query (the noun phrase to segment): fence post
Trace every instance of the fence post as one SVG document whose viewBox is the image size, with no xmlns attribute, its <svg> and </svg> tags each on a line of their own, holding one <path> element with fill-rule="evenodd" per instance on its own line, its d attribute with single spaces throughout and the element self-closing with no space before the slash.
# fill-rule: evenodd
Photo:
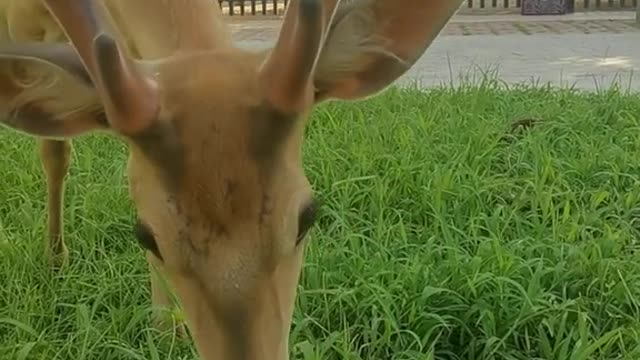
<svg viewBox="0 0 640 360">
<path fill-rule="evenodd" d="M 639 24 L 640 26 L 640 0 L 636 1 L 636 14 L 635 18 L 636 24 Z"/>
</svg>

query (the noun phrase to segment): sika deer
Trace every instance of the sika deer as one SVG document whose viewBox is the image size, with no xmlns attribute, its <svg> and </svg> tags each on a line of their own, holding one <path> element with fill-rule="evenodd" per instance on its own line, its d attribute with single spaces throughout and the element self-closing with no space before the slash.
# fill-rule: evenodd
<svg viewBox="0 0 640 360">
<path fill-rule="evenodd" d="M 35 101 L 39 98 L 49 97 L 60 89 L 69 86 L 73 89 L 75 80 L 72 80 L 65 85 L 59 85 L 49 90 L 39 89 L 40 95 L 20 91 L 19 87 L 34 88 L 34 82 L 46 81 L 39 72 L 52 70 L 49 68 L 26 59 L 22 55 L 32 56 L 39 53 L 21 54 L 23 50 L 21 43 L 36 42 L 58 43 L 68 41 L 62 29 L 51 15 L 41 0 L 0 0 L 0 19 L 3 23 L 0 27 L 0 41 L 19 43 L 15 45 L 5 45 L 3 51 L 0 55 L 2 63 L 0 75 L 5 88 L 0 98 L 0 111 L 6 116 L 8 111 L 25 111 L 20 104 L 21 101 Z M 66 261 L 68 254 L 63 237 L 63 225 L 62 208 L 64 180 L 69 167 L 71 146 L 69 136 L 74 134 L 65 129 L 64 138 L 53 139 L 47 128 L 38 130 L 39 127 L 48 126 L 47 122 L 40 123 L 40 119 L 32 119 L 35 123 L 29 123 L 24 119 L 18 123 L 10 125 L 44 137 L 38 139 L 41 160 L 46 174 L 48 193 L 48 243 L 49 258 L 56 269 Z M 73 107 L 82 105 L 86 99 L 85 95 L 76 100 L 68 99 L 64 101 L 53 100 L 49 106 Z M 75 132 L 82 132 L 88 119 L 68 119 L 65 124 Z M 56 46 L 52 47 L 47 46 L 38 49 L 42 57 L 55 56 Z M 131 53 L 137 55 L 136 48 L 129 46 Z M 76 56 L 67 50 L 62 56 Z M 13 118 L 5 121 L 15 121 Z M 54 53 L 46 53 L 53 50 Z"/>
<path fill-rule="evenodd" d="M 137 209 L 139 238 L 147 250 L 149 263 L 159 267 L 176 290 L 197 348 L 203 359 L 288 359 L 288 334 L 307 232 L 313 222 L 314 204 L 311 188 L 300 163 L 305 119 L 314 106 L 329 99 L 356 100 L 379 93 L 409 69 L 423 53 L 460 5 L 462 0 L 291 0 L 276 45 L 271 51 L 252 52 L 233 47 L 228 31 L 224 28 L 218 7 L 209 0 L 111 0 L 107 6 L 96 0 L 42 0 L 71 43 L 20 42 L 0 48 L 0 105 L 5 125 L 37 137 L 68 139 L 94 131 L 107 131 L 129 145 L 128 177 L 131 195 Z M 46 150 L 44 158 L 56 168 L 54 178 L 66 172 L 66 150 Z M 163 303 L 167 296 L 152 277 L 153 303 Z"/>
</svg>

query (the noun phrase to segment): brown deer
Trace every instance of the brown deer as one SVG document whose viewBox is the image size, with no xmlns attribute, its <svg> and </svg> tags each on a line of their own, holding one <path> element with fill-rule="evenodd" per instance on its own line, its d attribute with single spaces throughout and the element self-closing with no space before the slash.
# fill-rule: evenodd
<svg viewBox="0 0 640 360">
<path fill-rule="evenodd" d="M 288 359 L 288 335 L 307 233 L 312 225 L 315 207 L 311 188 L 302 168 L 301 151 L 305 119 L 314 106 L 326 100 L 357 100 L 379 93 L 407 71 L 424 52 L 458 8 L 463 0 L 294 0 L 289 3 L 275 47 L 267 51 L 249 51 L 234 47 L 216 3 L 210 0 L 41 0 L 67 41 L 15 41 L 0 47 L 0 113 L 4 125 L 42 139 L 42 159 L 47 177 L 49 197 L 49 235 L 52 256 L 66 257 L 62 236 L 61 193 L 69 162 L 69 139 L 98 130 L 115 135 L 129 146 L 128 175 L 130 192 L 138 214 L 137 236 L 146 250 L 150 268 L 158 268 L 177 293 L 197 349 L 203 359 Z M 152 303 L 163 306 L 170 304 L 168 294 L 152 271 Z"/>
<path fill-rule="evenodd" d="M 64 264 L 68 257 L 68 252 L 63 239 L 63 222 L 62 213 L 64 182 L 70 163 L 71 143 L 68 134 L 64 132 L 58 135 L 49 133 L 47 129 L 43 129 L 35 135 L 43 136 L 38 139 L 42 163 L 47 178 L 48 198 L 48 244 L 47 248 L 52 265 L 57 268 Z M 64 32 L 45 6 L 42 0 L 0 0 L 0 36 L 0 40 L 20 43 L 47 42 L 59 43 L 68 41 Z M 14 89 L 9 88 L 0 97 L 0 111 L 7 121 L 16 121 L 6 118 L 11 111 L 20 111 L 19 101 L 37 102 L 51 96 L 40 87 L 41 95 L 33 95 L 34 85 L 29 82 L 44 81 L 42 72 L 52 72 L 52 67 L 35 63 L 32 52 L 23 53 L 22 44 L 7 46 L 5 43 L 4 51 L 0 56 L 0 78 L 3 84 L 11 87 L 18 86 Z M 48 106 L 78 107 L 85 103 L 87 97 L 83 97 L 74 102 L 69 99 L 64 101 L 56 100 Z M 35 117 L 35 124 L 25 124 L 23 120 L 13 126 L 33 135 L 33 126 L 47 126 L 47 123 L 38 124 L 42 120 Z M 78 80 L 68 79 L 69 83 L 64 85 L 60 84 L 51 89 L 52 93 L 67 86 L 73 87 Z M 128 50 L 133 56 L 140 57 L 130 38 L 125 38 L 128 43 Z M 77 131 L 82 132 L 84 120 L 66 120 L 68 126 L 75 127 L 75 121 L 79 121 Z M 39 50 L 45 58 L 53 54 L 44 54 L 54 48 L 48 45 Z M 116 16 L 112 18 L 121 25 L 121 17 Z M 105 5 L 113 5 L 114 1 L 104 1 Z M 69 50 L 65 49 L 68 54 L 74 57 Z M 22 91 L 17 88 L 22 88 L 27 91 Z M 49 75 L 59 75 L 54 73 Z"/>
</svg>

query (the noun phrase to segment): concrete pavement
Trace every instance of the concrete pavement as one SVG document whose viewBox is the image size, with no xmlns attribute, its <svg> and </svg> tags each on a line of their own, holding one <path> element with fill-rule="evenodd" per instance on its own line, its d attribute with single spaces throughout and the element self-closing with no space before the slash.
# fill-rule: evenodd
<svg viewBox="0 0 640 360">
<path fill-rule="evenodd" d="M 640 90 L 640 60 L 640 29 L 634 25 L 634 12 L 604 12 L 541 17 L 512 15 L 482 16 L 456 15 L 413 68 L 399 80 L 399 84 L 418 82 L 423 87 L 446 84 L 458 85 L 463 81 L 477 81 L 488 71 L 508 84 L 525 82 L 550 83 L 556 86 L 573 86 L 586 90 L 594 90 L 608 87 L 615 83 L 624 88 L 634 91 Z M 250 48 L 265 48 L 273 45 L 281 22 L 272 20 L 251 20 L 232 23 L 233 33 L 240 46 Z"/>
<path fill-rule="evenodd" d="M 594 90 L 607 88 L 615 84 L 626 90 L 640 91 L 640 32 L 628 33 L 560 34 L 515 34 L 501 35 L 443 36 L 436 39 L 432 45 L 410 71 L 400 79 L 400 83 L 419 81 L 420 86 L 430 86 L 446 84 L 458 85 L 465 81 L 476 82 L 487 72 L 509 84 L 524 83 L 551 84 L 555 86 L 574 87 L 585 90 Z"/>
</svg>

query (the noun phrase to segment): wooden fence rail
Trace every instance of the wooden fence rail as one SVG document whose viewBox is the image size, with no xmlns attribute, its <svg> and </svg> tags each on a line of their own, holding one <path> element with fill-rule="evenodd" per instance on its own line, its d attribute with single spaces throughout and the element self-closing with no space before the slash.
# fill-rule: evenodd
<svg viewBox="0 0 640 360">
<path fill-rule="evenodd" d="M 236 15 L 282 15 L 290 0 L 218 0 L 219 3 L 223 11 L 223 13 L 231 16 Z"/>
<path fill-rule="evenodd" d="M 286 7 L 290 0 L 214 0 L 218 1 L 224 14 L 232 16 L 241 15 L 262 15 L 279 16 L 283 14 Z M 466 13 L 475 11 L 486 12 L 519 12 L 523 0 L 466 0 L 460 8 L 460 13 Z M 635 10 L 638 0 L 574 0 L 574 8 L 576 11 L 603 10 Z"/>
</svg>

